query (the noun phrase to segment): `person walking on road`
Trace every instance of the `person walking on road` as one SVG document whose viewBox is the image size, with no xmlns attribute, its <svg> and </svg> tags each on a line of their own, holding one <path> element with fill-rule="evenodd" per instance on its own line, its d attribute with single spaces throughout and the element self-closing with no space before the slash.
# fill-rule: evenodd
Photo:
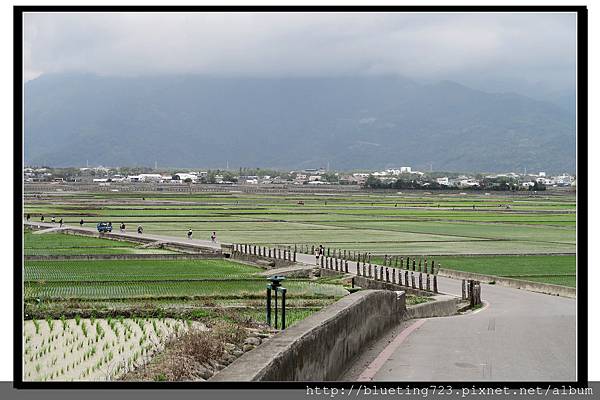
<svg viewBox="0 0 600 400">
<path fill-rule="evenodd" d="M 40 219 L 43 224 L 44 221 L 44 217 L 42 214 Z"/>
<path fill-rule="evenodd" d="M 84 221 L 83 219 L 80 219 L 80 223 L 79 221 L 80 227 L 83 227 Z"/>
<path fill-rule="evenodd" d="M 28 223 L 30 219 L 30 215 L 29 212 L 26 216 L 26 221 L 28 221 Z"/>
<path fill-rule="evenodd" d="M 124 233 L 126 228 L 125 224 L 122 222 L 120 225 L 120 229 L 121 233 Z"/>
<path fill-rule="evenodd" d="M 191 228 L 190 228 L 187 233 L 188 240 L 189 239 L 193 238 L 192 237 L 193 232 Z"/>
<path fill-rule="evenodd" d="M 213 231 L 211 235 L 211 240 L 213 243 L 216 242 L 216 232 Z"/>
<path fill-rule="evenodd" d="M 62 227 L 63 225 L 63 220 L 64 219 L 60 218 L 59 223 L 59 227 Z"/>
<path fill-rule="evenodd" d="M 51 223 L 54 224 L 55 223 L 55 219 L 54 215 L 51 219 Z"/>
<path fill-rule="evenodd" d="M 143 233 L 143 229 L 141 225 L 140 224 L 137 228 L 137 230 L 138 234 L 142 234 Z"/>
</svg>

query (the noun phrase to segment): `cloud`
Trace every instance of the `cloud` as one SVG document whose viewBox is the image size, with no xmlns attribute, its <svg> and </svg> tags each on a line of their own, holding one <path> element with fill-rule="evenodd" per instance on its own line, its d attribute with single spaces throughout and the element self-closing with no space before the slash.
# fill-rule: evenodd
<svg viewBox="0 0 600 400">
<path fill-rule="evenodd" d="M 422 79 L 452 79 L 466 81 L 502 80 L 562 86 L 574 85 L 576 37 L 576 14 L 506 13 L 265 13 L 32 13 L 25 15 L 24 26 L 25 79 L 29 79 L 47 73 L 75 71 L 109 75 L 143 75 L 173 73 L 191 73 L 227 76 L 315 76 L 396 74 Z"/>
</svg>

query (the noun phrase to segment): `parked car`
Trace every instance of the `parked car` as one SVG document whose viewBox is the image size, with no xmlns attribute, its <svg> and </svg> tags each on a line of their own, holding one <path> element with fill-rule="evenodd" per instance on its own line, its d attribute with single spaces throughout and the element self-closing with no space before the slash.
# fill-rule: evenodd
<svg viewBox="0 0 600 400">
<path fill-rule="evenodd" d="M 105 222 L 101 222 L 97 224 L 97 228 L 98 232 L 102 233 L 105 232 L 112 232 L 112 224 L 110 223 Z"/>
</svg>

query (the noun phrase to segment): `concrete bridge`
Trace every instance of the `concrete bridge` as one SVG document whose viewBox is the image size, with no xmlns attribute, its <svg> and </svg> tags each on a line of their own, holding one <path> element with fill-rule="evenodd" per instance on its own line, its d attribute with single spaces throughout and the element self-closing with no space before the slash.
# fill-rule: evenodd
<svg viewBox="0 0 600 400">
<path fill-rule="evenodd" d="M 388 338 L 389 343 L 373 352 L 369 357 L 362 357 L 352 366 L 344 380 L 389 381 L 571 381 L 577 380 L 576 361 L 577 348 L 576 337 L 576 301 L 572 299 L 482 283 L 483 300 L 487 303 L 483 308 L 469 314 L 412 321 L 404 325 Z M 107 238 L 130 240 L 144 239 L 215 250 L 220 249 L 221 243 L 198 239 L 177 238 L 159 235 L 115 232 L 101 235 Z M 438 277 L 439 291 L 460 296 L 462 281 Z M 317 264 L 314 255 L 297 254 L 297 262 L 312 265 Z M 75 232 L 98 235 L 95 228 L 67 227 Z M 27 222 L 24 224 L 44 228 L 51 228 L 57 226 L 49 223 Z M 351 261 L 349 272 L 356 275 L 356 263 Z"/>
</svg>

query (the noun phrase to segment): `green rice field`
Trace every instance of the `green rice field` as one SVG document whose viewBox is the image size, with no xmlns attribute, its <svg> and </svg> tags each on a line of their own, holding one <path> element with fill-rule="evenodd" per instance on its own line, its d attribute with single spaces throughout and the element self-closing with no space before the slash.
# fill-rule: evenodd
<svg viewBox="0 0 600 400">
<path fill-rule="evenodd" d="M 521 256 L 470 256 L 466 257 L 454 256 L 442 256 L 430 258 L 429 262 L 434 259 L 436 266 L 447 269 L 512 278 L 517 279 L 575 287 L 576 281 L 576 259 L 574 255 L 554 255 L 546 256 L 525 255 Z M 375 263 L 382 263 L 384 258 L 376 257 L 371 260 Z"/>
<path fill-rule="evenodd" d="M 83 217 L 87 227 L 101 221 L 124 222 L 129 226 L 143 225 L 145 233 L 183 238 L 189 228 L 194 229 L 194 238 L 209 239 L 211 231 L 216 231 L 219 240 L 224 242 L 253 243 L 263 245 L 316 244 L 343 249 L 371 252 L 375 254 L 398 254 L 407 253 L 441 255 L 482 254 L 575 254 L 576 230 L 575 197 L 573 193 L 534 194 L 471 193 L 466 195 L 443 193 L 426 195 L 421 193 L 352 193 L 326 194 L 310 193 L 303 195 L 277 194 L 247 194 L 231 192 L 193 194 L 175 193 L 89 193 L 55 194 L 45 199 L 29 199 L 25 204 L 25 212 L 31 213 L 33 220 L 39 220 L 39 215 L 63 217 L 67 224 L 77 223 Z"/>
<path fill-rule="evenodd" d="M 194 298 L 263 298 L 267 282 L 266 278 L 257 274 L 263 269 L 222 260 L 77 260 L 75 261 L 27 261 L 25 265 L 25 299 L 39 298 L 50 300 L 81 299 L 85 300 L 102 299 L 117 299 Z M 339 285 L 323 284 L 297 279 L 289 279 L 285 284 L 288 288 L 290 297 L 308 298 L 313 297 L 342 297 L 348 292 Z"/>
<path fill-rule="evenodd" d="M 26 197 L 25 212 L 30 213 L 35 222 L 40 216 L 64 218 L 66 224 L 77 224 L 82 217 L 88 227 L 101 221 L 124 222 L 130 227 L 142 224 L 145 233 L 159 236 L 184 238 L 188 229 L 193 229 L 195 239 L 209 239 L 211 232 L 217 231 L 218 241 L 255 244 L 267 246 L 306 244 L 381 255 L 418 256 L 434 257 L 446 268 L 516 277 L 538 281 L 573 286 L 575 282 L 576 222 L 576 201 L 574 192 L 506 193 L 490 193 L 470 192 L 466 194 L 443 192 L 426 193 L 422 192 L 357 192 L 286 194 L 264 194 L 229 191 L 225 187 L 222 193 L 168 193 L 152 192 L 132 193 L 110 192 L 93 193 L 87 192 L 59 193 L 38 197 Z M 79 254 L 80 246 L 66 244 L 51 245 L 36 244 L 33 240 L 46 235 L 30 235 L 25 238 L 26 254 Z M 114 245 L 89 244 L 85 251 L 97 254 L 115 252 L 135 252 L 143 249 L 118 243 Z M 502 258 L 509 255 L 517 255 L 522 257 Z M 196 272 L 191 268 L 191 280 Z"/>
<path fill-rule="evenodd" d="M 163 254 L 174 253 L 171 251 L 163 249 L 141 248 L 135 243 L 104 239 L 92 237 L 63 234 L 64 233 L 51 233 L 35 234 L 30 231 L 25 231 L 24 236 L 24 254 L 36 256 L 59 255 L 116 254 Z"/>
</svg>

